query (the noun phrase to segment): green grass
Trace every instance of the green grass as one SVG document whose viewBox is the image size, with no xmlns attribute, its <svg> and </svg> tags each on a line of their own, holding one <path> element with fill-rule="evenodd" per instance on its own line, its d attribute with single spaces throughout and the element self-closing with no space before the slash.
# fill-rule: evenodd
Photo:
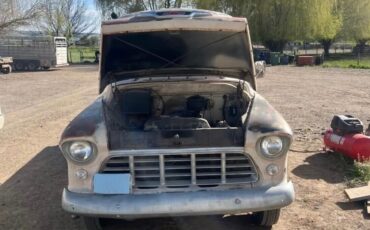
<svg viewBox="0 0 370 230">
<path fill-rule="evenodd" d="M 370 162 L 363 162 L 365 163 L 358 162 L 354 162 L 353 166 L 349 169 L 347 174 L 349 175 L 350 180 L 348 181 L 350 186 L 365 185 L 370 181 Z"/>
<path fill-rule="evenodd" d="M 74 46 L 68 48 L 68 59 L 70 63 L 89 63 L 87 62 L 93 63 L 95 59 L 95 51 L 99 50 L 99 48 L 97 47 L 74 47 Z"/>
<path fill-rule="evenodd" d="M 338 154 L 343 169 L 345 173 L 345 179 L 349 187 L 357 187 L 367 185 L 367 184 L 370 180 L 370 161 L 360 162 L 350 159 L 341 154 Z"/>
<path fill-rule="evenodd" d="M 333 67 L 344 68 L 363 69 L 370 69 L 370 57 L 368 56 L 360 57 L 360 62 L 358 63 L 357 57 L 353 54 L 331 54 L 330 57 L 326 57 L 324 64 L 321 66 L 326 67 Z"/>
</svg>

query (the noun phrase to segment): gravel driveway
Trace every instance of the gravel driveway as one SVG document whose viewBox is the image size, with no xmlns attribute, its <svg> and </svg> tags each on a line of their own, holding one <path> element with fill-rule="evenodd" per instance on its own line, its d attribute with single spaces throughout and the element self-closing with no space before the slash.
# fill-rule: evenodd
<svg viewBox="0 0 370 230">
<path fill-rule="evenodd" d="M 97 66 L 75 66 L 51 71 L 25 73 L 13 73 L 9 75 L 0 75 L 0 105 L 6 116 L 5 127 L 0 132 L 0 229 L 84 229 L 80 219 L 72 219 L 60 209 L 61 190 L 66 184 L 66 164 L 57 146 L 61 132 L 71 119 L 96 98 L 98 91 Z M 279 110 L 291 125 L 295 133 L 295 141 L 289 158 L 290 175 L 295 185 L 297 198 L 293 205 L 283 209 L 281 220 L 273 229 L 370 229 L 370 218 L 362 213 L 362 204 L 348 203 L 343 193 L 345 187 L 343 171 L 338 160 L 338 156 L 322 152 L 321 134 L 329 125 L 333 114 L 352 114 L 360 118 L 365 123 L 370 123 L 370 71 L 314 68 L 282 67 L 268 68 L 267 77 L 258 80 L 259 91 Z M 203 217 L 137 221 L 126 223 L 127 229 L 205 229 L 255 229 L 250 223 L 247 217 L 239 216 L 225 219 L 218 217 Z M 117 223 L 108 229 L 119 229 Z"/>
</svg>

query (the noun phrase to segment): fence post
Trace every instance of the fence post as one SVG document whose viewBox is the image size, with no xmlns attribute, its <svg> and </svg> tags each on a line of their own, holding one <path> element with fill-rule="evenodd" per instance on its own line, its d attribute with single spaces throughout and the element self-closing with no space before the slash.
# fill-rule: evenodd
<svg viewBox="0 0 370 230">
<path fill-rule="evenodd" d="M 359 67 L 360 63 L 360 50 L 361 49 L 357 48 L 357 64 Z"/>
<path fill-rule="evenodd" d="M 79 50 L 80 58 L 80 63 L 81 63 L 83 58 L 83 54 L 81 50 Z"/>
<path fill-rule="evenodd" d="M 72 53 L 70 49 L 68 49 L 68 51 L 69 63 L 72 63 L 73 64 L 72 56 L 71 52 Z"/>
</svg>

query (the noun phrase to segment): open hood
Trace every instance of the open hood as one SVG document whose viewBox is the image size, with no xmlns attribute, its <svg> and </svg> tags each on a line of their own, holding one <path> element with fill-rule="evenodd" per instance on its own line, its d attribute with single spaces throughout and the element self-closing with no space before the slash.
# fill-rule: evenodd
<svg viewBox="0 0 370 230">
<path fill-rule="evenodd" d="M 148 75 L 158 73 L 162 71 L 168 74 L 184 74 L 184 70 L 188 69 L 189 73 L 223 75 L 249 81 L 255 89 L 253 58 L 248 28 L 245 20 L 235 19 L 226 15 L 210 17 L 194 17 L 183 15 L 177 17 L 173 13 L 169 16 L 163 15 L 163 11 L 150 11 L 156 15 L 161 12 L 159 16 L 147 18 L 148 11 L 140 21 L 137 14 L 131 17 L 103 23 L 102 30 L 102 47 L 100 73 L 101 82 L 100 87 L 101 91 L 113 81 L 125 80 L 131 78 L 136 78 L 141 72 Z"/>
</svg>

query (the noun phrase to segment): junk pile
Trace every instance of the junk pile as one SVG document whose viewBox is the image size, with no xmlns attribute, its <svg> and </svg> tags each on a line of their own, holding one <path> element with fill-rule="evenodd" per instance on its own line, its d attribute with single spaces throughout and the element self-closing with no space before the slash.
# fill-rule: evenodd
<svg viewBox="0 0 370 230">
<path fill-rule="evenodd" d="M 364 134 L 364 127 L 362 122 L 358 119 L 352 116 L 348 115 L 335 115 L 332 120 L 331 124 L 331 128 L 326 131 L 324 135 L 324 140 L 325 148 L 336 152 L 341 153 L 355 160 L 360 161 L 365 161 L 370 160 L 370 125 L 368 130 Z"/>
</svg>

